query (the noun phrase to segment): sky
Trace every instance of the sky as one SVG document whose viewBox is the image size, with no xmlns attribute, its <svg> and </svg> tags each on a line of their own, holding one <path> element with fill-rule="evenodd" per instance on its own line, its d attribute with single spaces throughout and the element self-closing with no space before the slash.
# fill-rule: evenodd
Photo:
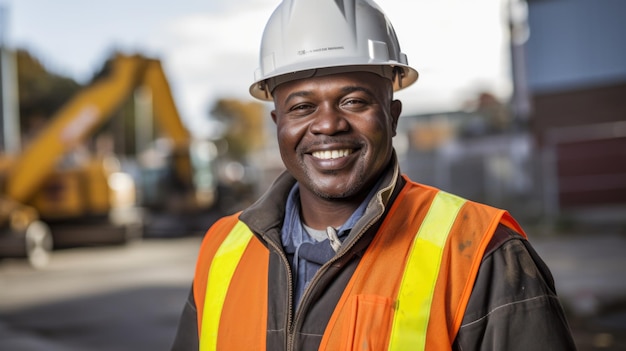
<svg viewBox="0 0 626 351">
<path fill-rule="evenodd" d="M 162 63 L 184 122 L 197 134 L 203 134 L 209 110 L 218 98 L 252 99 L 247 92 L 258 64 L 259 45 L 265 23 L 280 1 L 276 0 L 109 0 L 105 1 L 65 0 L 0 0 L 5 13 L 0 20 L 0 39 L 10 48 L 26 48 L 51 71 L 71 77 L 85 84 L 115 50 L 130 54 L 136 53 L 159 59 Z M 409 63 L 420 72 L 420 78 L 416 84 L 398 93 L 396 97 L 403 101 L 404 115 L 443 112 L 460 109 L 481 91 L 487 91 L 506 99 L 511 91 L 508 43 L 503 14 L 504 0 L 377 0 L 380 6 L 393 24 L 403 52 L 407 54 Z"/>
</svg>

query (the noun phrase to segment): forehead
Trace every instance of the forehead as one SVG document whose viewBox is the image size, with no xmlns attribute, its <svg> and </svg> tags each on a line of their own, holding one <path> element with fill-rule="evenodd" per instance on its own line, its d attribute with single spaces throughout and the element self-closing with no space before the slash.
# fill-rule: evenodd
<svg viewBox="0 0 626 351">
<path fill-rule="evenodd" d="M 348 72 L 319 76 L 315 76 L 286 82 L 277 86 L 273 92 L 275 100 L 281 99 L 295 92 L 307 92 L 312 93 L 324 91 L 340 91 L 346 88 L 361 88 L 375 95 L 380 94 L 385 94 L 392 91 L 392 84 L 390 80 L 370 72 Z"/>
</svg>

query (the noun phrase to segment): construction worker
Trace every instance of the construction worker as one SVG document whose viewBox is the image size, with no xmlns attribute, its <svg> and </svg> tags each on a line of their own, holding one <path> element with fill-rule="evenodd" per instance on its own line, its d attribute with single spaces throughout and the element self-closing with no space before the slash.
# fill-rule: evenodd
<svg viewBox="0 0 626 351">
<path fill-rule="evenodd" d="M 250 91 L 253 97 L 275 103 L 271 116 L 276 125 L 279 148 L 286 170 L 257 202 L 240 213 L 220 219 L 207 232 L 200 249 L 192 290 L 184 307 L 173 350 L 569 350 L 576 349 L 549 270 L 531 247 L 523 230 L 506 211 L 479 204 L 413 181 L 401 174 L 392 142 L 403 105 L 393 98 L 393 92 L 413 84 L 419 76 L 401 51 L 393 27 L 379 7 L 372 0 L 284 0 L 269 19 L 262 38 L 259 69 Z"/>
</svg>

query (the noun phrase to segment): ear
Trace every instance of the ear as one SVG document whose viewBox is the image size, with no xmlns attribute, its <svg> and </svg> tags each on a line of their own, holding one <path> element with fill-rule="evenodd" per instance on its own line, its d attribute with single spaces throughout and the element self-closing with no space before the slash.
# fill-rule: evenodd
<svg viewBox="0 0 626 351">
<path fill-rule="evenodd" d="M 393 100 L 390 105 L 390 112 L 392 120 L 393 136 L 397 135 L 396 134 L 398 122 L 400 116 L 402 111 L 402 102 L 399 100 Z"/>
<path fill-rule="evenodd" d="M 276 110 L 272 110 L 271 113 L 272 120 L 273 120 L 276 125 L 277 122 L 277 117 Z"/>
</svg>

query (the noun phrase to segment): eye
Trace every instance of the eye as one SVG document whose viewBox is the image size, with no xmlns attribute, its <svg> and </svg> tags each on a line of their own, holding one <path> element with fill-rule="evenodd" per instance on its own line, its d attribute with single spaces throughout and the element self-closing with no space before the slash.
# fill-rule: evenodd
<svg viewBox="0 0 626 351">
<path fill-rule="evenodd" d="M 345 99 L 341 102 L 341 106 L 344 108 L 353 109 L 359 109 L 363 108 L 367 106 L 367 102 L 365 100 L 358 98 L 351 97 Z"/>
<path fill-rule="evenodd" d="M 289 112 L 290 114 L 299 115 L 305 115 L 310 113 L 314 111 L 316 107 L 312 104 L 308 103 L 298 103 L 300 104 L 296 104 L 289 108 Z"/>
<path fill-rule="evenodd" d="M 311 108 L 311 105 L 307 104 L 299 104 L 297 105 L 292 107 L 291 110 L 305 110 Z"/>
</svg>

